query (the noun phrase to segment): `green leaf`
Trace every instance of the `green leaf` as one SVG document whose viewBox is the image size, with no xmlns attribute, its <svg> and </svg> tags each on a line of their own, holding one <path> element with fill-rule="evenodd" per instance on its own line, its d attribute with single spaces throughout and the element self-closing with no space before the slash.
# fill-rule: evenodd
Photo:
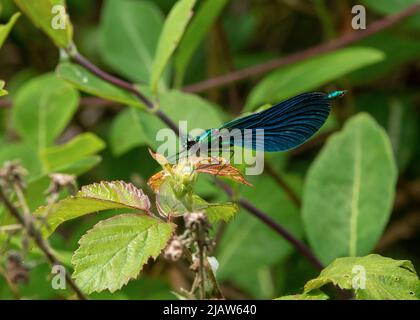
<svg viewBox="0 0 420 320">
<path fill-rule="evenodd" d="M 8 23 L 4 25 L 0 25 L 0 48 L 1 48 L 5 41 L 8 35 L 21 14 L 18 12 L 11 17 Z"/>
<path fill-rule="evenodd" d="M 314 251 L 323 263 L 327 264 L 336 258 L 342 256 L 365 255 L 371 251 L 380 237 L 389 218 L 394 197 L 397 172 L 389 140 L 385 132 L 374 120 L 370 115 L 362 113 L 355 116 L 348 121 L 342 131 L 330 137 L 327 143 L 313 163 L 309 170 L 305 183 L 302 215 L 307 236 Z"/>
<path fill-rule="evenodd" d="M 270 228 L 246 211 L 242 210 L 227 226 L 224 235 L 220 242 L 216 256 L 219 262 L 218 279 L 222 280 L 234 278 L 236 283 L 241 286 L 243 282 L 247 282 L 249 275 L 249 270 L 259 270 L 263 267 L 270 266 L 284 259 L 293 252 L 293 247 Z M 258 177 L 255 181 L 251 180 L 254 184 L 254 188 L 244 188 L 241 192 L 242 197 L 250 201 L 259 209 L 262 210 L 288 230 L 298 238 L 302 237 L 302 231 L 300 217 L 297 209 L 291 202 L 283 190 L 269 177 L 263 175 Z M 301 181 L 286 176 L 288 182 L 295 186 Z"/>
<path fill-rule="evenodd" d="M 176 73 L 176 82 L 177 86 L 182 85 L 183 78 L 188 65 L 194 53 L 204 38 L 227 3 L 227 0 L 207 0 L 202 4 L 186 30 L 184 35 L 175 54 L 174 64 Z"/>
<path fill-rule="evenodd" d="M 168 63 L 170 58 L 177 47 L 183 35 L 187 25 L 192 16 L 192 10 L 196 1 L 197 0 L 179 0 L 174 6 L 170 12 L 166 20 L 160 36 L 157 49 L 153 63 L 151 78 L 151 85 L 152 91 L 157 92 L 158 82 Z"/>
<path fill-rule="evenodd" d="M 239 209 L 235 204 L 229 203 L 207 203 L 207 205 L 204 209 L 208 217 L 209 221 L 213 224 L 220 221 L 228 222 L 237 214 Z"/>
<path fill-rule="evenodd" d="M 29 143 L 15 143 L 13 144 L 2 144 L 0 147 L 0 168 L 4 165 L 6 161 L 19 161 L 22 166 L 27 170 L 29 175 L 29 180 L 41 174 L 42 168 L 38 155 L 38 151 L 35 146 L 34 146 Z"/>
<path fill-rule="evenodd" d="M 5 89 L 4 91 L 5 83 L 5 82 L 1 80 L 0 81 L 0 97 L 3 96 L 7 95 L 8 93 Z"/>
<path fill-rule="evenodd" d="M 79 94 L 74 88 L 60 79 L 54 74 L 49 73 L 33 79 L 20 88 L 16 96 L 14 106 L 12 110 L 14 123 L 17 130 L 26 142 L 33 143 L 40 150 L 44 149 L 52 144 L 54 141 L 62 132 L 72 118 L 79 104 Z"/>
<path fill-rule="evenodd" d="M 320 290 L 315 290 L 307 293 L 292 295 L 283 296 L 273 300 L 328 300 L 329 298 L 329 296 L 324 293 Z"/>
<path fill-rule="evenodd" d="M 108 100 L 132 106 L 143 110 L 145 107 L 134 95 L 126 91 L 106 82 L 103 80 L 97 77 L 82 67 L 71 63 L 61 63 L 57 68 L 56 73 L 57 71 L 58 76 L 71 84 L 78 89 L 86 93 Z"/>
<path fill-rule="evenodd" d="M 416 61 L 420 53 L 420 43 L 416 37 L 400 34 L 385 33 L 381 32 L 358 42 L 358 45 L 366 47 L 372 47 L 382 51 L 386 55 L 386 59 L 379 62 L 357 70 L 348 75 L 348 78 L 351 83 L 358 85 L 368 83 L 375 80 L 383 78 L 384 76 L 400 69 L 402 64 Z M 404 50 L 400 50 L 397 48 L 404 48 Z"/>
<path fill-rule="evenodd" d="M 63 11 L 55 11 L 58 9 L 65 8 L 65 0 L 15 0 L 15 2 L 20 9 L 31 19 L 33 23 L 49 36 L 56 46 L 63 48 L 67 47 L 71 44 L 73 35 L 73 27 L 67 14 Z"/>
<path fill-rule="evenodd" d="M 41 152 L 41 156 L 44 166 L 44 171 L 48 173 L 52 172 L 71 173 L 68 168 L 74 168 L 75 164 L 83 162 L 88 158 L 105 148 L 105 143 L 95 135 L 91 133 L 84 133 L 75 137 L 70 141 L 62 145 L 52 147 L 48 148 Z"/>
<path fill-rule="evenodd" d="M 367 6 L 373 10 L 382 14 L 387 14 L 385 15 L 397 13 L 407 8 L 412 5 L 420 3 L 419 0 L 362 0 L 363 3 Z"/>
<path fill-rule="evenodd" d="M 133 209 L 148 212 L 150 208 L 150 202 L 148 197 L 144 194 L 142 190 L 138 189 L 133 185 L 121 181 L 103 182 L 82 187 L 82 188 L 75 197 L 69 197 L 58 202 L 50 206 L 39 207 L 34 214 L 37 216 L 47 216 L 46 225 L 43 230 L 44 235 L 48 236 L 61 224 L 66 221 L 85 215 L 96 212 L 113 209 Z"/>
<path fill-rule="evenodd" d="M 183 197 L 177 197 L 174 192 L 169 181 L 165 180 L 159 187 L 156 196 L 156 202 L 157 208 L 162 215 L 167 216 L 180 216 L 192 211 L 197 212 L 205 212 L 211 224 L 222 220 L 227 222 L 235 216 L 238 212 L 238 206 L 232 203 L 209 203 L 197 195 L 195 194 L 187 194 Z M 190 208 L 189 210 L 185 203 L 190 203 Z"/>
<path fill-rule="evenodd" d="M 413 265 L 409 260 L 396 260 L 373 254 L 363 257 L 349 257 L 336 259 L 333 263 L 323 270 L 317 278 L 310 281 L 305 285 L 304 293 L 307 294 L 322 287 L 327 284 L 331 283 L 338 286 L 343 289 L 354 289 L 356 298 L 362 300 L 416 300 L 420 299 L 420 282 Z"/>
<path fill-rule="evenodd" d="M 72 262 L 75 267 L 73 275 L 81 289 L 88 294 L 105 290 L 114 292 L 138 276 L 141 270 L 150 258 L 156 259 L 160 252 L 164 249 L 174 230 L 174 225 L 149 216 L 131 214 L 133 215 L 120 215 L 100 222 L 84 235 L 79 242 L 80 246 L 72 258 Z"/>
<path fill-rule="evenodd" d="M 67 174 L 71 174 L 77 176 L 79 176 L 89 171 L 100 163 L 102 159 L 100 156 L 92 155 L 94 156 L 88 156 L 74 162 L 64 167 L 57 168 L 56 172 Z"/>
<path fill-rule="evenodd" d="M 325 84 L 341 77 L 353 71 L 383 60 L 385 56 L 382 52 L 372 48 L 356 47 L 338 50 L 334 52 L 315 57 L 308 60 L 279 69 L 271 73 L 260 82 L 251 93 L 246 104 L 245 111 L 250 111 L 259 106 L 268 103 L 276 103 L 280 101 L 303 92 L 313 90 Z"/>
<path fill-rule="evenodd" d="M 218 108 L 210 102 L 194 94 L 188 94 L 176 90 L 162 93 L 160 97 L 160 108 L 165 114 L 177 124 L 180 121 L 186 121 L 188 126 L 188 131 L 199 128 L 203 129 L 221 126 L 222 120 Z M 156 140 L 156 136 L 159 130 L 168 127 L 163 122 L 154 115 L 145 113 L 139 118 L 150 145 L 155 149 L 163 143 Z"/>
<path fill-rule="evenodd" d="M 404 10 L 410 6 L 415 4 L 419 4 L 420 2 L 419 0 L 363 0 L 362 3 L 372 10 L 380 14 L 384 15 L 388 15 L 395 14 Z M 416 28 L 420 28 L 420 14 L 417 14 L 409 18 L 403 23 L 410 27 Z"/>
<path fill-rule="evenodd" d="M 127 108 L 118 114 L 118 115 L 113 122 L 111 127 L 110 140 L 110 144 L 114 155 L 120 156 L 138 146 L 147 145 L 148 141 L 142 125 L 140 119 L 143 115 L 140 111 L 133 108 Z"/>
<path fill-rule="evenodd" d="M 149 1 L 117 0 L 106 0 L 102 13 L 100 30 L 102 42 L 102 47 L 101 54 L 105 62 L 117 72 L 123 75 L 134 82 L 141 83 L 149 83 L 153 60 L 159 36 L 163 26 L 163 17 L 159 9 L 153 2 Z"/>
<path fill-rule="evenodd" d="M 401 173 L 405 169 L 410 162 L 415 152 L 418 140 L 417 139 L 419 130 L 418 125 L 418 120 L 414 111 L 415 107 L 409 97 L 401 93 L 395 94 L 390 92 L 372 91 L 358 96 L 355 102 L 356 110 L 369 112 L 388 133 L 396 161 Z"/>
</svg>

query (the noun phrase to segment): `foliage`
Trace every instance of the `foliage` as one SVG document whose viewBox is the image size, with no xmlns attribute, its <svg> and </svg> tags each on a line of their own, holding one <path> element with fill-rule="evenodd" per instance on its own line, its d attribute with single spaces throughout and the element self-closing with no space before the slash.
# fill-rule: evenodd
<svg viewBox="0 0 420 320">
<path fill-rule="evenodd" d="M 95 2 L 71 0 L 5 0 L 0 10 L 0 71 L 0 187 L 16 210 L 32 218 L 18 225 L 9 207 L 0 205 L 0 298 L 73 298 L 73 290 L 53 291 L 46 275 L 51 274 L 43 248 L 29 240 L 34 233 L 24 231 L 32 226 L 50 247 L 86 296 L 93 299 L 216 298 L 246 298 L 290 300 L 324 300 L 337 298 L 337 289 L 350 290 L 356 299 L 420 299 L 420 282 L 414 266 L 418 265 L 417 215 L 420 147 L 416 141 L 419 130 L 418 100 L 419 13 L 413 14 L 394 28 L 376 31 L 370 36 L 339 48 L 332 46 L 318 56 L 304 50 L 326 39 L 337 37 L 339 42 L 364 33 L 350 29 L 352 1 L 320 9 L 324 1 L 270 2 L 211 0 L 105 0 L 100 7 Z M 347 97 L 334 101 L 330 119 L 309 143 L 283 154 L 265 154 L 263 175 L 246 177 L 246 165 L 233 165 L 223 158 L 192 157 L 171 164 L 168 156 L 152 152 L 165 142 L 168 124 L 186 120 L 186 132 L 192 136 L 243 114 L 259 110 L 306 91 L 330 91 L 348 88 Z M 363 0 L 370 19 L 386 19 L 419 1 Z M 14 283 L 7 276 L 10 254 L 16 252 L 37 267 L 27 267 L 28 284 Z M 170 293 L 178 279 L 190 279 L 193 273 L 190 290 L 175 289 L 176 295 Z M 354 287 L 361 269 L 365 274 L 366 288 Z M 295 52 L 294 63 L 271 62 L 270 58 L 286 59 Z M 51 20 L 64 23 L 64 29 L 55 27 Z M 174 261 L 187 268 L 173 268 Z M 67 8 L 63 16 L 56 8 Z M 325 266 L 316 278 L 315 272 Z"/>
<path fill-rule="evenodd" d="M 420 297 L 420 280 L 411 262 L 406 260 L 396 260 L 373 254 L 363 257 L 354 257 L 338 258 L 320 273 L 318 277 L 307 282 L 304 288 L 304 293 L 300 295 L 283 297 L 280 299 L 289 299 L 298 300 L 305 299 L 324 300 L 327 296 L 319 289 L 328 284 L 333 284 L 342 289 L 353 290 L 356 299 L 361 300 L 380 300 L 384 299 L 389 300 L 418 300 Z"/>
<path fill-rule="evenodd" d="M 310 167 L 305 184 L 303 208 L 302 216 L 308 240 L 322 262 L 328 264 L 338 256 L 360 256 L 371 252 L 378 240 L 388 220 L 393 200 L 396 180 L 396 166 L 393 159 L 390 142 L 383 130 L 369 115 L 362 113 L 348 120 L 343 130 L 333 135 Z M 338 188 L 348 197 L 343 197 L 341 193 L 335 192 Z"/>
</svg>

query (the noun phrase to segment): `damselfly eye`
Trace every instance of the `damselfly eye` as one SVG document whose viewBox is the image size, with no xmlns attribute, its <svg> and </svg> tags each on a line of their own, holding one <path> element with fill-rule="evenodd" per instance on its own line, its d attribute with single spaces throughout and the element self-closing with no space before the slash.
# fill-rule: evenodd
<svg viewBox="0 0 420 320">
<path fill-rule="evenodd" d="M 189 149 L 197 143 L 197 141 L 195 140 L 188 139 L 186 142 L 186 148 Z"/>
</svg>

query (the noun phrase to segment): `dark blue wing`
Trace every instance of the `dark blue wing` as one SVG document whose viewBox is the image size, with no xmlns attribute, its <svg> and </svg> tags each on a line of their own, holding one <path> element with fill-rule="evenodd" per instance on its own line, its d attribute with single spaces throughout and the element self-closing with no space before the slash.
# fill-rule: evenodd
<svg viewBox="0 0 420 320">
<path fill-rule="evenodd" d="M 242 134 L 242 139 L 235 137 L 231 137 L 231 144 L 252 149 L 268 151 L 268 152 L 285 151 L 297 147 L 306 141 L 315 133 L 316 133 L 325 122 L 330 112 L 332 96 L 327 94 L 314 92 L 302 94 L 280 103 L 264 111 L 240 118 L 234 120 L 223 125 L 220 129 L 236 130 Z"/>
</svg>

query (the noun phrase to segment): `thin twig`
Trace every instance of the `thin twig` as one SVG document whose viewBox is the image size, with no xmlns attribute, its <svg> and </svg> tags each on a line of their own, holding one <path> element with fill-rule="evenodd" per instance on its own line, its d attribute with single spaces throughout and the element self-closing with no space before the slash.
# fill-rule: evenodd
<svg viewBox="0 0 420 320">
<path fill-rule="evenodd" d="M 295 206 L 296 208 L 300 208 L 301 206 L 301 201 L 297 194 L 295 192 L 287 183 L 274 169 L 270 164 L 266 162 L 264 166 L 266 171 L 273 179 L 285 192 L 288 197 Z"/>
<path fill-rule="evenodd" d="M 0 233 L 7 233 L 14 232 L 18 231 L 22 229 L 22 226 L 19 224 L 16 224 L 12 225 L 0 226 Z"/>
<path fill-rule="evenodd" d="M 118 105 L 118 103 L 108 100 L 103 99 L 98 97 L 82 97 L 80 100 L 80 106 L 99 107 L 107 107 L 115 105 Z M 13 103 L 11 100 L 5 99 L 0 99 L 0 109 L 2 108 L 6 109 L 12 107 Z"/>
<path fill-rule="evenodd" d="M 294 246 L 296 250 L 302 254 L 316 269 L 321 270 L 325 267 L 324 266 L 305 244 L 298 239 L 286 229 L 265 213 L 257 208 L 251 203 L 247 199 L 241 198 L 238 202 L 242 207 L 251 213 L 280 235 Z M 234 197 L 234 193 L 232 189 L 225 183 L 219 180 L 216 180 L 217 185 L 219 185 L 230 197 Z"/>
<path fill-rule="evenodd" d="M 137 96 L 141 102 L 143 102 L 148 109 L 153 109 L 153 103 L 144 95 L 137 89 L 135 85 L 126 81 L 116 77 L 104 71 L 92 63 L 87 59 L 83 56 L 77 52 L 72 52 L 68 52 L 71 56 L 71 57 L 75 62 L 84 67 L 102 79 L 109 83 L 113 84 L 130 92 Z"/>
<path fill-rule="evenodd" d="M 11 293 L 16 300 L 20 300 L 21 299 L 21 295 L 20 295 L 16 286 L 10 279 L 7 272 L 2 268 L 0 268 L 0 275 L 2 275 L 6 282 L 8 286 Z"/>
<path fill-rule="evenodd" d="M 124 89 L 134 94 L 140 101 L 144 103 L 148 110 L 151 111 L 155 110 L 155 107 L 152 101 L 145 96 L 135 85 L 126 81 L 116 77 L 104 71 L 98 67 L 78 52 L 74 53 L 69 51 L 71 58 L 77 63 L 85 68 L 91 72 L 95 75 L 107 82 Z M 161 110 L 157 110 L 156 115 L 169 127 L 175 132 L 179 135 L 179 129 L 175 123 L 164 114 Z"/>
<path fill-rule="evenodd" d="M 288 56 L 274 59 L 265 63 L 254 66 L 233 72 L 184 87 L 183 90 L 187 92 L 201 92 L 218 87 L 223 86 L 271 71 L 283 66 L 302 61 L 312 57 L 320 55 L 347 46 L 390 27 L 396 24 L 420 11 L 420 4 L 415 4 L 398 13 L 374 22 L 366 29 L 347 34 L 341 37 L 323 44 L 321 44 Z"/>
<path fill-rule="evenodd" d="M 27 221 L 19 211 L 9 200 L 6 196 L 2 188 L 0 188 L 0 200 L 19 223 L 26 228 L 28 234 L 35 242 L 44 254 L 48 260 L 52 265 L 63 265 L 55 255 L 47 240 L 44 239 L 39 231 L 35 227 L 31 220 Z M 66 272 L 65 274 L 66 282 L 72 289 L 76 294 L 78 298 L 82 300 L 86 300 L 85 296 L 80 289 L 73 280 L 70 275 Z"/>
</svg>

